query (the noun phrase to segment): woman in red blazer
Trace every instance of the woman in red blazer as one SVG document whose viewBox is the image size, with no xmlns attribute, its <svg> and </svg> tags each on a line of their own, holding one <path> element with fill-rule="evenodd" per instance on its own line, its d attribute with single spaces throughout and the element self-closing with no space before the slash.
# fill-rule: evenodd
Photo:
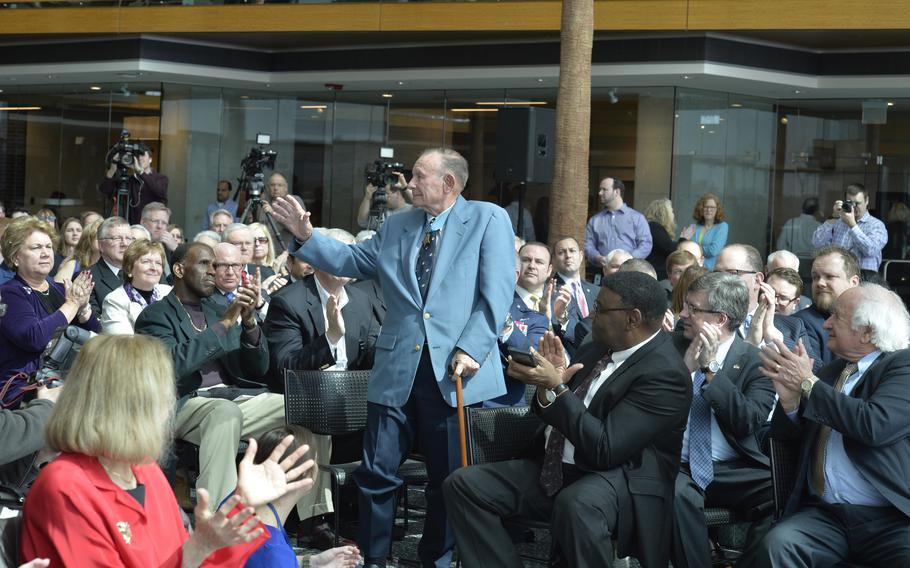
<svg viewBox="0 0 910 568">
<path fill-rule="evenodd" d="M 21 543 L 21 559 L 48 558 L 55 567 L 148 567 L 242 566 L 248 556 L 267 540 L 267 534 L 253 509 L 313 483 L 303 475 L 313 466 L 312 460 L 296 465 L 308 448 L 303 446 L 278 463 L 293 438 L 289 435 L 262 464 L 253 465 L 256 443 L 252 440 L 240 467 L 236 494 L 219 513 L 209 513 L 207 491 L 199 490 L 194 534 L 188 538 L 175 497 L 156 461 L 168 445 L 175 395 L 174 376 L 170 356 L 160 342 L 145 336 L 99 336 L 86 343 L 72 368 L 46 430 L 47 443 L 62 454 L 42 470 L 29 493 L 25 507 Z"/>
</svg>

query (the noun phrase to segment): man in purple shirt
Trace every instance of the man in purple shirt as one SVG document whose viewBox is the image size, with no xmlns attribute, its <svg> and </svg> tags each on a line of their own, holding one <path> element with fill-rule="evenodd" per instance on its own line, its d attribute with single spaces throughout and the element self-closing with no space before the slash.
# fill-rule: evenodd
<svg viewBox="0 0 910 568">
<path fill-rule="evenodd" d="M 830 219 L 818 227 L 813 234 L 812 243 L 816 249 L 829 245 L 837 245 L 853 253 L 860 260 L 860 270 L 877 272 L 882 258 L 882 251 L 888 240 L 887 230 L 883 223 L 868 213 L 869 199 L 864 186 L 854 182 L 846 187 L 846 201 L 837 200 L 834 205 L 834 219 Z M 851 203 L 853 207 L 845 207 L 846 203 Z"/>
<path fill-rule="evenodd" d="M 652 248 L 652 238 L 645 216 L 624 204 L 623 200 L 624 184 L 619 178 L 606 177 L 601 180 L 598 195 L 604 209 L 590 218 L 586 227 L 585 252 L 589 262 L 597 267 L 602 267 L 606 262 L 606 255 L 615 248 L 627 251 L 635 258 L 645 259 L 650 253 Z"/>
</svg>

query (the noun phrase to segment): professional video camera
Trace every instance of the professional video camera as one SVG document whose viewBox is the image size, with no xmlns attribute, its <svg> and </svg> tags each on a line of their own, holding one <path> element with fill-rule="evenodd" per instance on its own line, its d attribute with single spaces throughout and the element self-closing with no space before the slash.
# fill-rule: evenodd
<svg viewBox="0 0 910 568">
<path fill-rule="evenodd" d="M 258 147 L 253 147 L 247 156 L 241 160 L 241 174 L 235 199 L 242 205 L 237 207 L 239 212 L 242 206 L 244 212 L 241 222 L 246 224 L 260 221 L 260 211 L 265 211 L 264 219 L 274 235 L 280 235 L 280 231 L 261 197 L 265 183 L 264 169 L 274 169 L 277 156 L 277 152 L 264 148 L 270 144 L 270 135 L 261 133 L 256 135 Z M 282 253 L 286 247 L 279 237 L 275 243 Z"/>
<path fill-rule="evenodd" d="M 274 169 L 275 162 L 277 157 L 277 152 L 254 147 L 246 157 L 242 159 L 241 164 L 242 174 L 241 185 L 244 181 L 248 181 L 247 189 L 249 197 L 259 197 L 262 193 L 264 185 L 264 175 L 263 171 L 265 168 Z"/>
<path fill-rule="evenodd" d="M 67 326 L 56 333 L 47 346 L 41 357 L 41 367 L 28 379 L 30 383 L 52 388 L 59 387 L 73 363 L 81 348 L 94 334 L 87 330 L 74 326 Z"/>
<path fill-rule="evenodd" d="M 147 148 L 144 143 L 136 143 L 130 142 L 130 132 L 125 129 L 121 131 L 120 140 L 113 146 L 109 150 L 106 156 L 106 162 L 109 164 L 115 164 L 120 168 L 129 169 L 134 163 L 137 155 L 143 154 Z"/>
<path fill-rule="evenodd" d="M 388 185 L 396 183 L 397 179 L 396 173 L 402 173 L 405 168 L 404 164 L 396 162 L 386 162 L 382 160 L 377 160 L 372 163 L 367 165 L 365 169 L 365 179 L 366 183 L 372 185 L 378 189 L 384 189 Z"/>
</svg>

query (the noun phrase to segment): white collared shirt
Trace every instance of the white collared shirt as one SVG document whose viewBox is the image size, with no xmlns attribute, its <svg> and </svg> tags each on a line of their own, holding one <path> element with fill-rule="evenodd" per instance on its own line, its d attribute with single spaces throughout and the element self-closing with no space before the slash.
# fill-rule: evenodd
<svg viewBox="0 0 910 568">
<path fill-rule="evenodd" d="M 329 344 L 330 349 L 335 360 L 335 364 L 324 370 L 347 370 L 348 358 L 346 350 L 345 337 L 343 334 L 336 344 Z M 326 309 L 329 294 L 322 285 L 318 278 L 314 277 L 314 279 L 321 302 L 324 325 L 327 331 L 328 327 L 328 321 Z M 349 298 L 344 287 L 342 287 L 340 292 L 336 299 L 339 309 L 343 309 L 347 305 Z"/>
<path fill-rule="evenodd" d="M 102 256 L 101 259 L 108 267 L 113 273 L 115 276 L 119 276 L 121 268 L 116 267 L 111 264 Z"/>
<path fill-rule="evenodd" d="M 536 297 L 538 302 L 540 301 L 543 294 L 543 289 L 536 292 L 529 291 L 520 286 L 516 286 L 515 290 L 526 306 L 530 309 L 535 311 L 539 308 L 535 304 L 531 297 L 532 295 Z"/>
<path fill-rule="evenodd" d="M 593 380 L 583 401 L 584 405 L 588 407 L 599 390 L 616 370 L 638 350 L 646 344 L 655 338 L 660 331 L 658 331 L 647 339 L 625 350 L 614 352 L 612 355 L 612 362 L 608 364 L 598 377 Z M 565 443 L 563 454 L 563 463 L 575 464 L 574 455 L 575 449 L 573 444 L 567 439 Z M 548 426 L 546 430 L 546 440 L 548 441 L 552 426 Z M 568 396 L 570 393 L 565 393 L 561 396 Z"/>
<path fill-rule="evenodd" d="M 738 458 L 738 453 L 729 444 L 720 428 L 712 408 L 711 413 L 711 452 L 713 461 L 724 461 Z M 715 360 L 723 367 L 729 351 L 735 338 L 732 334 L 729 339 L 719 344 L 718 345 Z M 687 427 L 684 433 L 681 456 L 683 462 L 689 462 L 689 439 L 688 418 L 687 420 Z M 706 383 L 703 390 L 708 390 L 712 383 Z M 694 382 L 694 376 L 698 369 L 690 374 Z M 701 396 L 701 393 L 694 395 Z"/>
</svg>

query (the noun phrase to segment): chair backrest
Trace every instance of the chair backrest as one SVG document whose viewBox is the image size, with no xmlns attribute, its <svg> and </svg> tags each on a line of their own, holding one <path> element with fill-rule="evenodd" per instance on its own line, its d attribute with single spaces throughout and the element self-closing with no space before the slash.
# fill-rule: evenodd
<svg viewBox="0 0 910 568">
<path fill-rule="evenodd" d="M 778 520 L 782 515 L 793 491 L 796 479 L 799 455 L 799 443 L 772 438 L 769 438 L 769 450 L 774 496 L 774 520 Z"/>
<path fill-rule="evenodd" d="M 14 568 L 20 565 L 19 558 L 19 544 L 22 522 L 21 510 L 18 516 L 0 519 L 0 568 Z"/>
<path fill-rule="evenodd" d="M 367 418 L 367 388 L 370 371 L 307 371 L 285 370 L 285 411 L 287 423 L 301 425 L 318 434 L 327 435 L 338 435 L 354 433 L 365 429 Z"/>
<path fill-rule="evenodd" d="M 526 406 L 521 407 L 471 408 L 466 408 L 466 422 L 470 447 L 469 456 L 471 464 L 476 465 L 516 458 L 527 447 L 542 424 L 541 420 Z"/>
</svg>

